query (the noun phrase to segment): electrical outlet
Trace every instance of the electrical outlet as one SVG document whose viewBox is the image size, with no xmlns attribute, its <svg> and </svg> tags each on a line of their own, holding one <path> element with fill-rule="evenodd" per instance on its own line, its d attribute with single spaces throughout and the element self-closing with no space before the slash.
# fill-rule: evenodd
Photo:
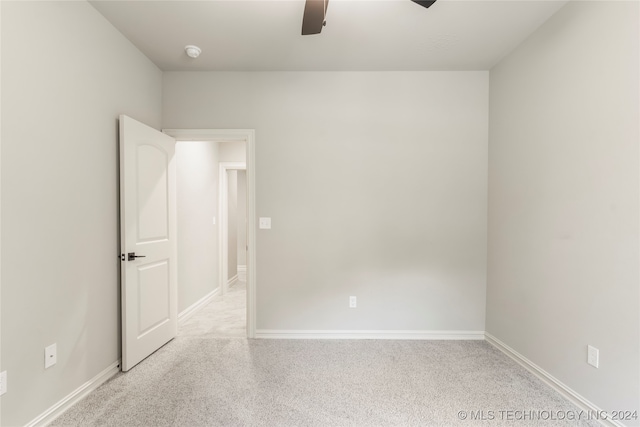
<svg viewBox="0 0 640 427">
<path fill-rule="evenodd" d="M 259 228 L 262 229 L 271 229 L 271 218 L 269 217 L 260 217 L 259 220 Z"/>
<path fill-rule="evenodd" d="M 587 362 L 596 368 L 600 367 L 599 366 L 599 350 L 596 348 L 589 345 L 588 346 L 588 353 Z"/>
<path fill-rule="evenodd" d="M 55 343 L 45 348 L 45 369 L 49 368 L 57 363 L 57 344 Z"/>
<path fill-rule="evenodd" d="M 0 395 L 2 395 L 6 393 L 7 391 L 7 371 L 2 371 L 0 374 Z"/>
<path fill-rule="evenodd" d="M 349 299 L 349 307 L 352 308 L 356 308 L 357 306 L 357 300 L 356 296 L 350 296 Z"/>
</svg>

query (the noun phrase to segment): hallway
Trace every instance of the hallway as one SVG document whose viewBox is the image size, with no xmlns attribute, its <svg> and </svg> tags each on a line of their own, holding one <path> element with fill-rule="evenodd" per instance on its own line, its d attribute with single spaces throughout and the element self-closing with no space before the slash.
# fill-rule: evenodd
<svg viewBox="0 0 640 427">
<path fill-rule="evenodd" d="M 229 289 L 224 296 L 218 295 L 208 304 L 179 326 L 178 331 L 178 337 L 222 338 L 246 338 L 246 283 L 239 281 Z"/>
</svg>

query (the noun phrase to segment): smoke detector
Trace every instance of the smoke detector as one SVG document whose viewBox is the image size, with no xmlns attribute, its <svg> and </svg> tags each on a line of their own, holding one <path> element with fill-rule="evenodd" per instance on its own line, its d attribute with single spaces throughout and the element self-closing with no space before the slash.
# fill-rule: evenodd
<svg viewBox="0 0 640 427">
<path fill-rule="evenodd" d="M 198 47 L 194 45 L 188 45 L 186 46 L 185 47 L 185 51 L 187 55 L 191 58 L 196 58 L 200 55 L 201 51 L 202 50 Z"/>
</svg>

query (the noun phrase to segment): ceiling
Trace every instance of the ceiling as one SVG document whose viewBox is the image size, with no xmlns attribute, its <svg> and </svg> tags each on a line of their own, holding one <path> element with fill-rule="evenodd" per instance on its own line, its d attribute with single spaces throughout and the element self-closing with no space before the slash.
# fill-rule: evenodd
<svg viewBox="0 0 640 427">
<path fill-rule="evenodd" d="M 390 71 L 453 70 L 488 70 L 513 49 L 568 1 L 528 0 L 439 0 L 428 10 L 408 0 L 330 0 L 326 17 L 327 25 L 319 35 L 301 36 L 301 26 L 305 0 L 171 0 L 107 1 L 91 1 L 94 7 L 163 71 Z M 184 45 L 193 44 L 203 48 L 199 59 L 191 59 L 184 53 Z"/>
</svg>

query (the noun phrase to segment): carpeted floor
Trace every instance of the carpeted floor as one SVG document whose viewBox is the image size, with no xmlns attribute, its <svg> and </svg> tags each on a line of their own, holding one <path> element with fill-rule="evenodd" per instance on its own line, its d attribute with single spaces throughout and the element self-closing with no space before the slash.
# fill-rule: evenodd
<svg viewBox="0 0 640 427">
<path fill-rule="evenodd" d="M 247 340 L 244 336 L 244 284 L 239 284 L 192 317 L 180 329 L 179 336 L 126 374 L 120 373 L 53 422 L 54 426 L 471 426 L 478 425 L 557 426 L 564 425 L 597 426 L 595 421 L 576 420 L 581 414 L 578 409 L 523 368 L 483 341 L 309 340 Z"/>
</svg>

